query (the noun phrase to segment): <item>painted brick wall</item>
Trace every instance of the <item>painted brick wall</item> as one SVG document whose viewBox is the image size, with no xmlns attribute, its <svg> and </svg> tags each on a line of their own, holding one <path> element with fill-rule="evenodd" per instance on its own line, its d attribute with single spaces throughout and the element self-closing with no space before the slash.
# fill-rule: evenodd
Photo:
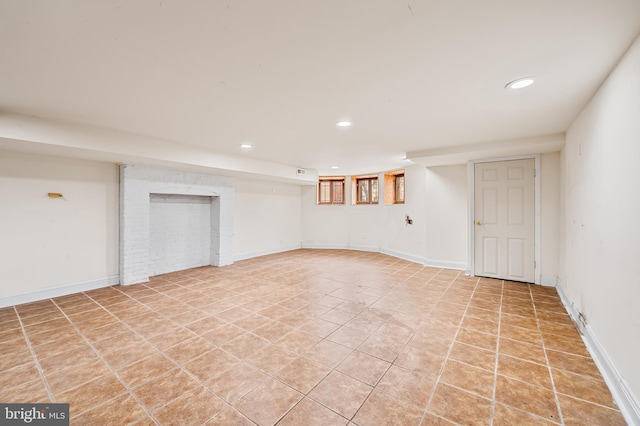
<svg viewBox="0 0 640 426">
<path fill-rule="evenodd" d="M 149 275 L 151 276 L 202 266 L 209 265 L 211 260 L 211 205 L 212 197 L 204 196 L 156 194 L 150 194 L 150 231 L 149 254 Z"/>
<path fill-rule="evenodd" d="M 126 285 L 148 281 L 149 276 L 152 275 L 150 267 L 150 194 L 172 194 L 211 197 L 210 212 L 211 223 L 210 228 L 210 265 L 221 266 L 233 263 L 233 178 L 145 166 L 133 165 L 120 165 L 120 283 Z"/>
</svg>

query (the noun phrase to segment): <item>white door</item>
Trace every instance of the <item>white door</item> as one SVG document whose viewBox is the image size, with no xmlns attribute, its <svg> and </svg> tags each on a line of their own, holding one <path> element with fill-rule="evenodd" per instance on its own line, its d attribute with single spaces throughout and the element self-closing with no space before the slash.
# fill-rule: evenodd
<svg viewBox="0 0 640 426">
<path fill-rule="evenodd" d="M 474 275 L 533 283 L 535 276 L 535 159 L 525 159 L 475 164 L 474 213 Z"/>
</svg>

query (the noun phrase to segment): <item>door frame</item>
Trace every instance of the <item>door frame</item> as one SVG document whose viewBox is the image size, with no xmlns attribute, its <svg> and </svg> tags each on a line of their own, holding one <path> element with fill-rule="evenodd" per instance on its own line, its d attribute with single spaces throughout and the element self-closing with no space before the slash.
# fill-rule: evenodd
<svg viewBox="0 0 640 426">
<path fill-rule="evenodd" d="M 509 156 L 484 159 L 470 160 L 468 164 L 469 192 L 468 191 L 469 200 L 468 204 L 469 208 L 468 213 L 468 268 L 466 272 L 469 276 L 475 276 L 475 220 L 474 216 L 475 212 L 475 164 L 517 160 L 534 159 L 535 176 L 534 181 L 534 283 L 539 285 L 541 281 L 540 262 L 540 246 L 541 232 L 540 205 L 541 197 L 540 184 L 541 180 L 540 161 L 541 157 L 540 154 L 531 154 L 529 155 Z"/>
</svg>

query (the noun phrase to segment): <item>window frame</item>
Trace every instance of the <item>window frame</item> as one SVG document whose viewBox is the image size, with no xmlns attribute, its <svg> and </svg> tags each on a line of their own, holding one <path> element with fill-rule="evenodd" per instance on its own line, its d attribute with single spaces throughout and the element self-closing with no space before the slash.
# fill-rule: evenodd
<svg viewBox="0 0 640 426">
<path fill-rule="evenodd" d="M 406 181 L 404 172 L 402 173 L 395 174 L 393 179 L 394 181 L 394 204 L 404 204 L 406 195 L 405 194 L 405 187 Z M 402 178 L 401 189 L 401 191 L 400 190 L 399 192 L 398 183 L 399 178 Z M 402 196 L 402 199 L 399 199 L 398 195 L 401 192 Z"/>
<path fill-rule="evenodd" d="M 336 205 L 345 204 L 345 181 L 346 181 L 345 177 L 337 176 L 324 176 L 318 178 L 317 193 L 317 205 Z M 322 184 L 329 182 L 329 201 L 322 201 L 321 197 L 322 195 Z M 341 201 L 336 201 L 336 194 L 334 184 L 336 183 L 340 183 L 341 189 Z"/>
<path fill-rule="evenodd" d="M 378 176 L 364 176 L 355 178 L 356 188 L 356 195 L 355 199 L 357 204 L 365 204 L 363 205 L 372 204 L 379 204 L 380 191 L 380 187 L 379 180 Z M 367 190 L 369 201 L 361 201 L 360 182 L 367 181 L 368 192 Z M 375 182 L 376 190 L 375 196 L 376 200 L 373 202 L 373 182 Z"/>
</svg>

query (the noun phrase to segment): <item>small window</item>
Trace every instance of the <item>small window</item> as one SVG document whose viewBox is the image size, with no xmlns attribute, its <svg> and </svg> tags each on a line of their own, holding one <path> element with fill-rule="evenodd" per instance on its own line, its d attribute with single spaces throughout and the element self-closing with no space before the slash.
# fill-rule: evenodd
<svg viewBox="0 0 640 426">
<path fill-rule="evenodd" d="M 394 175 L 394 185 L 395 189 L 394 196 L 394 203 L 404 203 L 405 197 L 405 178 L 404 174 Z"/>
<path fill-rule="evenodd" d="M 396 171 L 385 173 L 384 178 L 384 204 L 403 204 L 405 201 L 405 175 L 404 170 L 396 170 Z"/>
<path fill-rule="evenodd" d="M 357 204 L 377 204 L 379 191 L 378 190 L 378 177 L 371 177 L 367 178 L 356 178 L 357 194 L 357 198 L 356 200 Z"/>
<path fill-rule="evenodd" d="M 344 204 L 344 197 L 345 177 L 322 177 L 319 179 L 318 190 L 318 204 Z"/>
</svg>

